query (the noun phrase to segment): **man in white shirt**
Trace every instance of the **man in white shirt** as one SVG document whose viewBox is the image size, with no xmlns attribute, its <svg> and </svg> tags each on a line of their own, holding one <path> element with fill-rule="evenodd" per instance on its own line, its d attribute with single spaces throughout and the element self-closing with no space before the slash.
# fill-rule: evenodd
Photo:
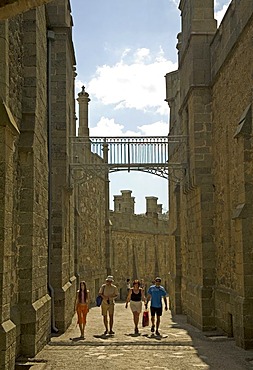
<svg viewBox="0 0 253 370">
<path fill-rule="evenodd" d="M 108 317 L 107 312 L 109 315 L 109 334 L 115 334 L 113 330 L 114 312 L 115 298 L 117 298 L 118 294 L 118 290 L 116 286 L 112 284 L 114 280 L 113 281 L 113 276 L 109 275 L 106 279 L 106 283 L 102 285 L 99 291 L 99 293 L 102 297 L 103 298 L 101 306 L 101 310 L 103 318 L 105 329 L 104 335 L 108 334 Z"/>
</svg>

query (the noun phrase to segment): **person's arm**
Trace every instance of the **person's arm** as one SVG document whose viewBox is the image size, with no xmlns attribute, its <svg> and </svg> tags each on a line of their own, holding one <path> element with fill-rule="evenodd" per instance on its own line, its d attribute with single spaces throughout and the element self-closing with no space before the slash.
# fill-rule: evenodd
<svg viewBox="0 0 253 370">
<path fill-rule="evenodd" d="M 167 303 L 167 299 L 165 295 L 163 298 L 164 299 L 165 309 L 167 312 L 168 308 Z"/>
<path fill-rule="evenodd" d="M 149 292 L 147 295 L 146 304 L 146 308 L 151 298 L 151 294 Z"/>
<path fill-rule="evenodd" d="M 108 297 L 104 295 L 105 287 L 105 285 L 102 285 L 99 291 L 99 295 L 104 299 L 102 300 L 107 300 L 108 298 Z"/>
<path fill-rule="evenodd" d="M 142 288 L 141 291 L 142 300 L 144 303 L 145 305 L 146 303 L 146 298 L 144 294 L 144 290 Z"/>
<path fill-rule="evenodd" d="M 88 289 L 87 292 L 87 302 L 88 310 L 89 312 L 90 302 L 90 293 Z"/>
<path fill-rule="evenodd" d="M 130 302 L 132 291 L 131 287 L 127 296 L 125 308 L 129 307 L 128 306 L 129 301 Z"/>
</svg>

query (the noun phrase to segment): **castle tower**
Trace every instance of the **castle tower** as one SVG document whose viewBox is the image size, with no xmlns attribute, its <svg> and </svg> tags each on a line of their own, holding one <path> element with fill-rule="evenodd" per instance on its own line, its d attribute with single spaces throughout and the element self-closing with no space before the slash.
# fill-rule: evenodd
<svg viewBox="0 0 253 370">
<path fill-rule="evenodd" d="M 83 137 L 89 137 L 88 118 L 88 106 L 90 99 L 89 100 L 89 95 L 86 91 L 85 93 L 85 88 L 83 85 L 82 90 L 78 95 L 77 102 L 78 100 L 79 106 L 79 123 L 78 136 Z"/>
<path fill-rule="evenodd" d="M 208 33 L 215 34 L 217 27 L 217 22 L 214 18 L 214 0 L 207 0 L 203 1 L 195 0 L 181 0 L 179 6 L 181 12 L 181 16 L 182 32 L 178 37 L 181 53 L 183 54 L 188 47 L 191 40 L 192 36 L 201 35 L 207 35 Z"/>
<path fill-rule="evenodd" d="M 151 196 L 149 197 L 145 197 L 146 201 L 146 216 L 148 217 L 157 218 L 158 216 L 158 207 L 157 202 L 158 198 L 156 197 Z"/>
<path fill-rule="evenodd" d="M 214 297 L 213 288 L 215 284 L 215 248 L 212 237 L 207 240 L 206 235 L 213 235 L 213 229 L 212 225 L 214 205 L 212 165 L 213 161 L 212 152 L 212 98 L 211 85 L 212 81 L 211 70 L 211 45 L 217 29 L 217 22 L 214 18 L 214 0 L 181 0 L 179 6 L 181 17 L 182 32 L 178 36 L 178 51 L 179 67 L 177 71 L 166 76 L 167 86 L 167 102 L 172 106 L 173 130 L 187 137 L 186 150 L 181 152 L 182 160 L 186 165 L 185 186 L 178 187 L 170 183 L 170 204 L 174 205 L 170 209 L 170 218 L 174 224 L 174 231 L 176 236 L 175 251 L 176 260 L 173 267 L 175 272 L 171 297 L 174 312 L 181 313 L 187 306 L 189 322 L 194 322 L 204 330 L 211 330 L 215 327 L 214 306 L 214 301 L 205 297 Z M 194 274 L 198 267 L 194 261 L 201 260 L 201 268 L 198 274 Z M 187 286 L 191 286 L 193 294 L 186 294 Z M 180 266 L 188 266 L 186 275 Z M 183 220 L 182 214 L 191 215 Z M 199 199 L 199 202 L 192 203 L 192 199 Z M 182 277 L 186 280 L 181 285 Z M 177 160 L 175 155 L 173 160 Z"/>
<path fill-rule="evenodd" d="M 135 197 L 131 197 L 131 195 L 132 191 L 128 190 L 121 190 L 121 194 L 123 195 L 118 195 L 114 196 L 114 211 L 116 212 L 125 213 L 134 214 L 134 209 Z"/>
</svg>

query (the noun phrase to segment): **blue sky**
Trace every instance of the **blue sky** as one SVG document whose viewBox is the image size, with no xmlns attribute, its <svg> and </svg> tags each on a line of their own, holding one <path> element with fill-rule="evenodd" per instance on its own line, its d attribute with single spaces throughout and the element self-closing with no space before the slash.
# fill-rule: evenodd
<svg viewBox="0 0 253 370">
<path fill-rule="evenodd" d="M 180 31 L 181 21 L 180 12 L 178 8 L 179 0 L 75 0 L 71 0 L 72 13 L 74 22 L 73 35 L 77 63 L 76 96 L 83 85 L 90 96 L 89 117 L 90 136 L 118 136 L 167 135 L 169 131 L 169 109 L 165 100 L 165 74 L 177 69 L 177 35 Z M 145 196 L 158 196 L 158 203 L 162 203 L 164 211 L 168 210 L 168 187 L 167 180 L 140 172 L 129 173 L 119 172 L 110 176 L 110 191 L 111 195 L 110 208 L 113 209 L 113 195 L 119 195 L 121 190 L 132 190 L 132 194 L 135 198 L 135 213 L 145 213 Z M 215 0 L 215 18 L 220 22 L 231 0 Z"/>
</svg>

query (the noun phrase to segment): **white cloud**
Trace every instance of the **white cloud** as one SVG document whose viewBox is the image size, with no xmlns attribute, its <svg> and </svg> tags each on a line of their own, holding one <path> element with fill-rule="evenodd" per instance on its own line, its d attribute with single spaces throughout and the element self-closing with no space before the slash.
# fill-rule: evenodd
<svg viewBox="0 0 253 370">
<path fill-rule="evenodd" d="M 145 58 L 149 58 L 150 54 L 150 50 L 146 48 L 139 48 L 141 49 L 137 49 L 137 51 L 135 53 L 135 58 L 136 56 L 135 62 L 138 63 L 142 63 L 142 61 L 145 62 Z"/>
<path fill-rule="evenodd" d="M 90 136 L 164 136 L 168 135 L 169 128 L 167 123 L 163 121 L 159 121 L 149 124 L 137 126 L 138 131 L 125 130 L 123 124 L 116 123 L 114 119 L 110 119 L 105 117 L 101 117 L 101 118 L 95 127 L 90 128 Z"/>
<path fill-rule="evenodd" d="M 219 26 L 226 12 L 231 1 L 231 0 L 222 1 L 216 0 L 214 4 L 215 8 L 215 12 L 214 17 L 217 21 L 217 25 Z"/>
<path fill-rule="evenodd" d="M 95 127 L 90 128 L 90 136 L 134 136 L 141 135 L 141 133 L 139 132 L 134 132 L 129 130 L 125 131 L 124 130 L 124 125 L 123 125 L 116 123 L 114 119 L 110 119 L 105 117 L 101 117 L 101 118 Z"/>
<path fill-rule="evenodd" d="M 142 135 L 149 136 L 164 136 L 168 135 L 169 129 L 169 128 L 168 124 L 163 121 L 159 121 L 152 124 L 139 126 L 137 127 L 142 131 Z"/>
<path fill-rule="evenodd" d="M 135 109 L 145 111 L 151 111 L 163 115 L 168 113 L 168 107 L 164 100 L 166 95 L 165 84 L 165 74 L 173 70 L 177 69 L 177 64 L 165 59 L 162 48 L 156 55 L 152 55 L 149 49 L 145 48 L 140 48 L 133 52 L 127 49 L 122 53 L 121 60 L 113 66 L 105 65 L 98 67 L 94 77 L 88 83 L 85 90 L 91 95 L 93 100 L 95 99 L 106 105 L 114 105 L 114 109 Z M 128 62 L 125 62 L 126 55 L 128 58 Z"/>
</svg>

